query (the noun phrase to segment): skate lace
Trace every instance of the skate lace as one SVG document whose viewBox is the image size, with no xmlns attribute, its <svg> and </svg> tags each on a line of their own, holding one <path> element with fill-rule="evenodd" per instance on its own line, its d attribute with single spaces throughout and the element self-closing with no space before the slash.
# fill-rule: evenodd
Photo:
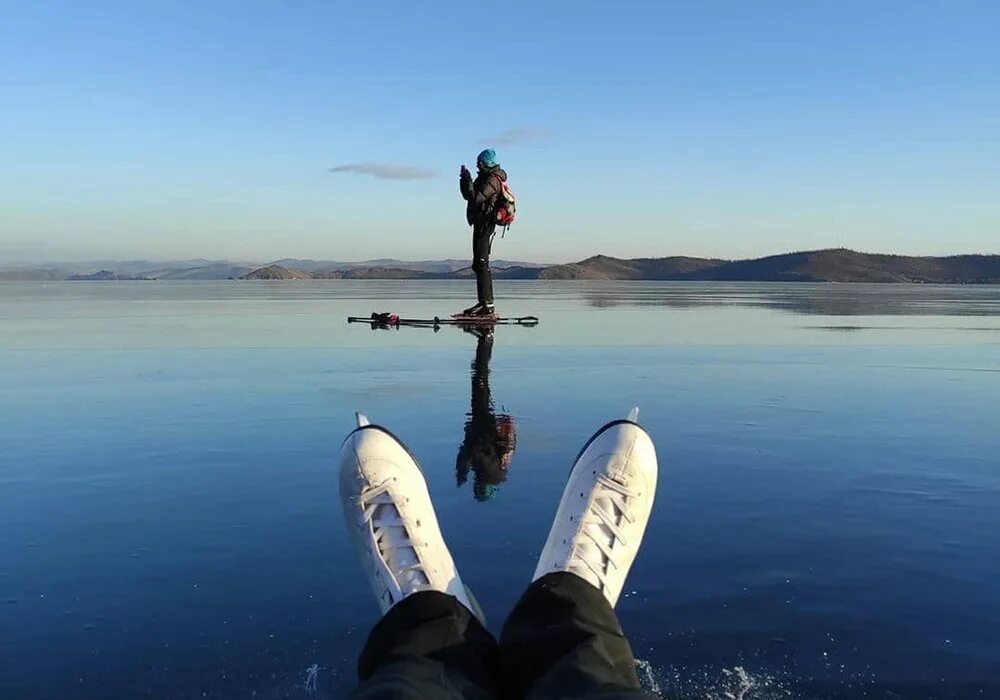
<svg viewBox="0 0 1000 700">
<path fill-rule="evenodd" d="M 602 586 L 606 586 L 606 580 L 609 568 L 619 568 L 613 555 L 615 542 L 620 542 L 622 546 L 628 546 L 620 527 L 623 521 L 630 523 L 635 521 L 627 500 L 636 496 L 637 492 L 601 473 L 597 478 L 592 504 L 582 519 L 580 534 L 569 560 L 571 569 L 575 564 L 584 567 L 593 573 Z"/>
<path fill-rule="evenodd" d="M 362 490 L 357 499 L 363 510 L 358 523 L 364 526 L 371 523 L 375 544 L 379 554 L 386 563 L 391 575 L 404 593 L 416 591 L 428 586 L 429 580 L 416 550 L 426 544 L 412 540 L 404 522 L 399 514 L 394 497 L 388 492 L 394 479 L 390 478 L 378 484 Z"/>
</svg>

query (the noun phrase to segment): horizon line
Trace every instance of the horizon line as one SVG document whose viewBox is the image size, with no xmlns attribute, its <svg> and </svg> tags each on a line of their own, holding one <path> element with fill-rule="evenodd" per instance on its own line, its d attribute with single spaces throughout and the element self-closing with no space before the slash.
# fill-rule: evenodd
<svg viewBox="0 0 1000 700">
<path fill-rule="evenodd" d="M 96 258 L 72 260 L 25 261 L 0 265 L 0 269 L 8 270 L 73 265 L 121 263 L 146 263 L 157 264 L 202 262 L 206 264 L 239 264 L 263 266 L 276 264 L 283 261 L 326 262 L 349 265 L 357 265 L 380 261 L 392 261 L 406 263 L 465 261 L 471 257 L 441 257 L 399 258 L 383 256 L 352 260 L 317 257 L 299 257 L 286 255 L 281 257 L 267 259 L 190 257 L 155 258 L 151 257 Z M 838 246 L 820 248 L 791 250 L 747 257 L 716 256 L 678 253 L 659 255 L 622 256 L 598 252 L 573 260 L 558 262 L 497 257 L 498 261 L 544 266 L 571 264 L 601 257 L 625 260 L 683 258 L 730 261 L 757 260 L 786 255 L 841 251 L 870 255 L 884 255 L 898 257 L 927 258 L 941 258 L 975 256 L 1000 256 L 1000 252 L 957 252 L 938 254 L 918 254 L 858 249 Z"/>
</svg>

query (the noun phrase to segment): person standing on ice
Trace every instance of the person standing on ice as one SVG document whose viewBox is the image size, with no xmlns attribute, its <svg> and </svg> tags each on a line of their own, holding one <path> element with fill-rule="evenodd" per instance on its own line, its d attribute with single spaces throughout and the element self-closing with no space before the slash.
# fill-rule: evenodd
<svg viewBox="0 0 1000 700">
<path fill-rule="evenodd" d="M 477 174 L 475 179 L 465 165 L 460 166 L 460 192 L 467 203 L 466 216 L 468 224 L 473 227 L 473 253 L 472 268 L 476 276 L 478 301 L 475 305 L 464 310 L 462 314 L 490 316 L 495 315 L 492 278 L 489 262 L 492 239 L 497 227 L 497 213 L 503 200 L 504 185 L 508 174 L 500 167 L 495 151 L 488 147 L 477 156 Z"/>
</svg>

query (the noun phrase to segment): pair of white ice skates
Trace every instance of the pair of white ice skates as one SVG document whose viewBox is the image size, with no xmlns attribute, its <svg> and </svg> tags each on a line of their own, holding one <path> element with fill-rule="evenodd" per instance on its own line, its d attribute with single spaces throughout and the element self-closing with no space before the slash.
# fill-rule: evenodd
<svg viewBox="0 0 1000 700">
<path fill-rule="evenodd" d="M 478 614 L 478 607 L 462 582 L 439 527 L 423 474 L 408 448 L 388 430 L 370 423 L 359 413 L 358 426 L 346 439 L 340 453 L 340 494 L 345 521 L 383 614 L 408 595 L 421 591 L 438 591 L 452 596 Z M 599 589 L 614 608 L 636 555 L 653 505 L 657 476 L 657 458 L 650 436 L 636 423 L 637 410 L 626 419 L 614 421 L 601 428 L 588 441 L 576 459 L 547 540 L 534 573 L 533 580 L 554 572 L 568 572 L 578 575 Z"/>
</svg>

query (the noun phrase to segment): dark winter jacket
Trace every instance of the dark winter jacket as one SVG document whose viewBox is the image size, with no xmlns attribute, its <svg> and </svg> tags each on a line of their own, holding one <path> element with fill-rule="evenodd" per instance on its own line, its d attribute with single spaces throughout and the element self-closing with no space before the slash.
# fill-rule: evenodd
<svg viewBox="0 0 1000 700">
<path fill-rule="evenodd" d="M 494 168 L 480 170 L 474 180 L 469 174 L 460 178 L 460 191 L 464 199 L 468 202 L 466 215 L 468 224 L 472 226 L 485 224 L 495 220 L 498 199 L 502 188 L 501 183 L 507 181 L 507 173 L 498 166 Z"/>
</svg>

